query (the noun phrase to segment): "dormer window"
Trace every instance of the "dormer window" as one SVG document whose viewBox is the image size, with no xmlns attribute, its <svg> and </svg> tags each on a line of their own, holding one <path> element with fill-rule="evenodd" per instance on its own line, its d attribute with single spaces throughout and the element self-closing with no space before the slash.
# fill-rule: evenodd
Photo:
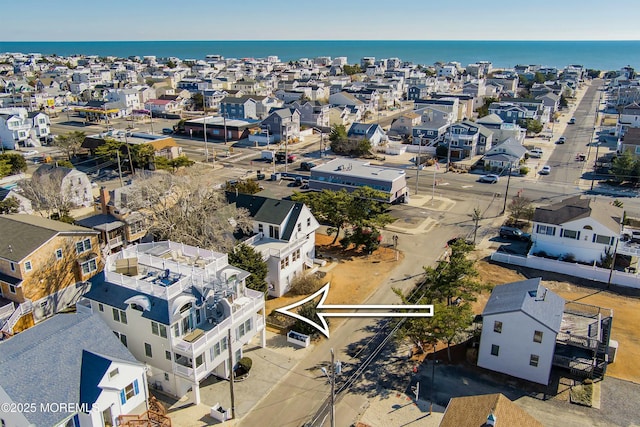
<svg viewBox="0 0 640 427">
<path fill-rule="evenodd" d="M 109 372 L 109 378 L 111 379 L 118 375 L 119 373 L 119 372 L 118 368 L 116 368 Z"/>
</svg>

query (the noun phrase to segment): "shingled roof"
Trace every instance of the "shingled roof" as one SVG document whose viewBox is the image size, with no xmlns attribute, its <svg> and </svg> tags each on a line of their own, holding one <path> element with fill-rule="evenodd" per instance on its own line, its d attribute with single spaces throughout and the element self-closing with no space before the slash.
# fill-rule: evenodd
<svg viewBox="0 0 640 427">
<path fill-rule="evenodd" d="M 591 217 L 604 226 L 608 228 L 615 233 L 620 233 L 620 226 L 623 215 L 623 209 L 602 201 L 575 196 L 551 205 L 536 208 L 533 217 L 533 221 L 548 224 L 562 225 L 579 219 Z"/>
<path fill-rule="evenodd" d="M 500 393 L 486 395 L 470 396 L 452 398 L 446 408 L 440 427 L 458 427 L 462 426 L 475 427 L 482 427 L 488 425 L 487 420 L 491 415 L 497 426 L 540 427 L 544 425 L 517 405 Z"/>
</svg>

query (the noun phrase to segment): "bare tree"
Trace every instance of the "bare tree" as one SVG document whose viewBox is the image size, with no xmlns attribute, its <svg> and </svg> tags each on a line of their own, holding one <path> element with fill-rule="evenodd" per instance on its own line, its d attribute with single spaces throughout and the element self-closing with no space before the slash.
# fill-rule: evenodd
<svg viewBox="0 0 640 427">
<path fill-rule="evenodd" d="M 50 217 L 55 214 L 62 217 L 68 214 L 70 210 L 74 205 L 72 196 L 69 187 L 61 185 L 65 174 L 57 173 L 50 173 L 48 174 L 42 174 L 36 177 L 19 181 L 18 186 L 21 194 L 31 201 L 33 209 L 39 212 L 42 216 Z"/>
<path fill-rule="evenodd" d="M 133 210 L 137 210 L 147 217 L 151 232 L 158 240 L 169 240 L 226 253 L 233 249 L 235 243 L 234 232 L 249 232 L 252 228 L 252 221 L 247 210 L 227 204 L 223 191 L 214 187 L 213 183 L 209 182 L 200 168 L 193 168 L 179 175 L 158 172 L 135 180 L 127 202 L 128 207 Z"/>
<path fill-rule="evenodd" d="M 529 221 L 533 218 L 534 210 L 532 202 L 529 198 L 521 196 L 515 196 L 512 200 L 508 207 L 511 214 L 511 217 L 515 225 L 517 226 L 520 219 L 523 218 Z"/>
<path fill-rule="evenodd" d="M 53 144 L 63 150 L 67 156 L 70 161 L 75 157 L 86 137 L 85 133 L 81 131 L 73 131 L 63 135 L 58 135 L 54 140 Z"/>
</svg>

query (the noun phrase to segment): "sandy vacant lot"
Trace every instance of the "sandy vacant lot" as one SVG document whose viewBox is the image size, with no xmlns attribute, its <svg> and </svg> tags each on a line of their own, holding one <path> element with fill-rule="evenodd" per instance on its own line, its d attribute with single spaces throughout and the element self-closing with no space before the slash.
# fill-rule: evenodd
<svg viewBox="0 0 640 427">
<path fill-rule="evenodd" d="M 615 362 L 608 367 L 606 375 L 621 379 L 640 383 L 640 331 L 638 324 L 640 320 L 640 298 L 624 296 L 615 293 L 587 287 L 579 285 L 577 278 L 575 283 L 567 281 L 549 280 L 543 280 L 545 286 L 567 300 L 613 309 L 613 316 L 612 339 L 619 342 L 619 347 Z M 479 260 L 476 265 L 480 274 L 481 280 L 490 285 L 498 285 L 528 278 L 513 269 L 490 263 L 484 260 Z M 474 305 L 475 311 L 480 314 L 488 298 L 488 293 L 484 293 Z"/>
<path fill-rule="evenodd" d="M 328 236 L 316 233 L 316 250 L 326 259 L 331 258 L 327 265 L 320 270 L 327 271 L 325 279 L 331 283 L 329 295 L 326 302 L 330 304 L 358 304 L 366 300 L 380 285 L 402 259 L 402 254 L 399 255 L 399 261 L 396 261 L 395 251 L 391 248 L 381 247 L 370 255 L 366 255 L 349 250 L 345 252 L 338 243 L 332 245 L 333 236 Z M 295 296 L 287 294 L 282 297 L 268 300 L 266 304 L 267 315 L 273 310 L 301 300 L 304 296 Z M 333 318 L 331 322 L 331 330 L 344 319 Z"/>
</svg>

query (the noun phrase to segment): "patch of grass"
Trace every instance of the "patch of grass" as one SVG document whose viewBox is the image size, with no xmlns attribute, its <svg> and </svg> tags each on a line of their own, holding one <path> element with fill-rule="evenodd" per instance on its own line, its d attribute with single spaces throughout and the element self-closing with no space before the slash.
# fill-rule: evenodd
<svg viewBox="0 0 640 427">
<path fill-rule="evenodd" d="M 570 402 L 572 403 L 590 407 L 592 406 L 593 388 L 593 383 L 586 383 L 581 385 L 577 385 L 571 388 L 570 395 Z"/>
</svg>

